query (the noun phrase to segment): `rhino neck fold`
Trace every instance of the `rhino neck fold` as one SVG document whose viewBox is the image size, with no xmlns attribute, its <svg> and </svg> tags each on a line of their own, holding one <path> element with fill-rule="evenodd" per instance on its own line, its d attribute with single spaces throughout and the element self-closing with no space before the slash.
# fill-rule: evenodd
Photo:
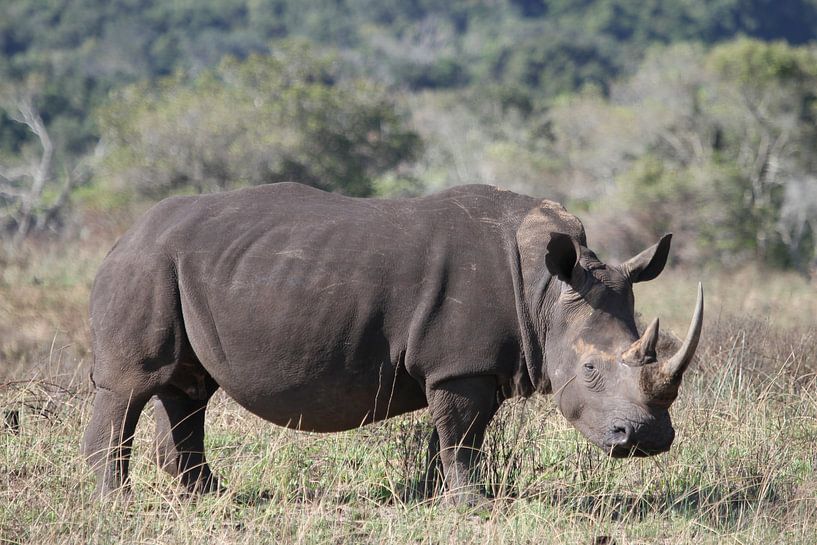
<svg viewBox="0 0 817 545">
<path fill-rule="evenodd" d="M 545 199 L 528 209 L 520 219 L 520 223 L 515 226 L 512 246 L 513 261 L 511 269 L 514 275 L 514 287 L 521 342 L 524 354 L 525 365 L 532 390 L 542 393 L 550 393 L 552 389 L 545 359 L 544 343 L 548 330 L 546 310 L 543 306 L 554 285 L 558 286 L 559 282 L 554 282 L 545 265 L 545 256 L 549 239 L 552 233 L 557 232 L 568 234 L 575 238 L 581 245 L 586 246 L 586 237 L 584 228 L 580 221 L 557 203 Z"/>
<path fill-rule="evenodd" d="M 544 332 L 541 341 L 537 331 L 537 326 L 543 326 L 538 317 L 532 314 L 531 309 L 536 310 L 537 300 L 526 298 L 525 280 L 523 276 L 519 249 L 517 244 L 513 244 L 510 258 L 514 292 L 515 304 L 517 314 L 520 340 L 522 351 L 522 359 L 516 369 L 512 387 L 514 394 L 528 397 L 536 392 L 545 394 L 551 392 L 551 383 L 546 371 L 543 346 Z M 547 288 L 550 283 L 550 275 L 546 275 L 532 291 L 536 294 L 545 295 Z"/>
</svg>

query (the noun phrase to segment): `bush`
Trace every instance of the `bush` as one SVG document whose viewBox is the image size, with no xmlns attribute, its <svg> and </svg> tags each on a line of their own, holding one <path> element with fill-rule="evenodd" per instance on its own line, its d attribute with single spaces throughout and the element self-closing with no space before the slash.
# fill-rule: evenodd
<svg viewBox="0 0 817 545">
<path fill-rule="evenodd" d="M 179 74 L 161 81 L 158 85 L 142 84 L 125 88 L 100 113 L 100 126 L 111 148 L 103 169 L 103 177 L 122 188 L 157 198 L 171 192 L 223 190 L 234 186 L 282 181 L 298 181 L 328 190 L 361 196 L 372 194 L 373 180 L 415 156 L 421 144 L 417 135 L 408 129 L 387 90 L 366 79 L 342 77 L 336 57 L 316 54 L 300 43 L 291 43 L 267 56 L 254 55 L 243 61 L 227 58 L 216 69 L 206 71 L 193 78 Z"/>
</svg>

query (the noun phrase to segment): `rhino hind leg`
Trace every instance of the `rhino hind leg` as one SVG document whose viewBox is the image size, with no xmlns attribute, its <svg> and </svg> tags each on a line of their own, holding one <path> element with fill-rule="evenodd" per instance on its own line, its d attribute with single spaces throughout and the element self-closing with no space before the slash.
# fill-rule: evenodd
<svg viewBox="0 0 817 545">
<path fill-rule="evenodd" d="M 440 456 L 440 443 L 437 429 L 434 426 L 428 443 L 425 466 L 425 474 L 420 489 L 421 496 L 425 498 L 432 498 L 442 491 L 443 479 L 443 471 Z"/>
<path fill-rule="evenodd" d="M 471 377 L 460 379 L 449 380 L 429 391 L 428 396 L 429 405 L 439 439 L 439 456 L 443 469 L 445 485 L 454 503 L 476 505 L 486 501 L 477 484 L 478 476 L 476 472 L 485 431 L 498 406 L 496 379 L 492 377 Z"/>
<path fill-rule="evenodd" d="M 95 473 L 97 484 L 96 491 L 98 495 L 107 495 L 117 492 L 128 493 L 128 468 L 133 438 L 138 420 L 147 398 L 118 392 L 98 387 L 93 402 L 93 411 L 83 438 L 83 452 Z"/>
<path fill-rule="evenodd" d="M 96 277 L 91 297 L 91 334 L 94 357 L 91 379 L 96 389 L 92 416 L 84 435 L 83 452 L 97 474 L 97 490 L 104 495 L 112 490 L 128 488 L 128 466 L 135 429 L 142 409 L 152 396 L 165 394 L 175 389 L 193 399 L 204 403 L 217 387 L 197 360 L 187 337 L 174 265 L 163 254 L 154 252 L 140 253 L 124 251 L 121 244 L 106 257 Z M 170 402 L 166 415 L 181 430 L 196 430 L 197 419 L 203 417 L 200 412 L 181 402 Z M 180 438 L 181 453 L 201 451 L 195 444 L 196 433 L 187 438 Z M 181 457 L 181 469 L 191 468 L 195 459 L 194 455 Z"/>
<path fill-rule="evenodd" d="M 204 449 L 204 434 L 205 412 L 208 400 L 218 387 L 210 378 L 207 387 L 197 399 L 174 387 L 168 387 L 154 398 L 154 415 L 156 422 L 156 459 L 159 466 L 168 473 L 178 478 L 183 486 L 191 493 L 207 493 L 222 490 L 218 480 L 211 470 L 206 460 Z"/>
</svg>

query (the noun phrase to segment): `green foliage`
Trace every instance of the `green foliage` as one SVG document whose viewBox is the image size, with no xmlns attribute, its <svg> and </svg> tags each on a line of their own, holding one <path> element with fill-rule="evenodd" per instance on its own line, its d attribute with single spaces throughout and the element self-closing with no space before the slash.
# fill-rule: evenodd
<svg viewBox="0 0 817 545">
<path fill-rule="evenodd" d="M 531 36 L 526 40 L 513 43 L 493 53 L 490 59 L 489 73 L 505 85 L 543 93 L 547 96 L 554 96 L 564 93 L 569 93 L 591 83 L 603 89 L 609 84 L 611 76 L 619 71 L 620 67 L 616 47 L 610 40 L 600 37 L 552 28 L 541 35 Z"/>
<path fill-rule="evenodd" d="M 152 199 L 170 193 L 216 190 L 239 185 L 292 179 L 351 194 L 410 195 L 457 183 L 491 183 L 580 204 L 587 213 L 625 218 L 628 245 L 640 245 L 668 228 L 695 242 L 686 259 L 758 260 L 806 270 L 817 257 L 816 159 L 810 152 L 817 144 L 817 57 L 812 46 L 797 46 L 817 39 L 817 0 L 780 3 L 767 0 L 666 1 L 584 0 L 510 0 L 443 3 L 426 0 L 181 0 L 49 1 L 19 0 L 0 4 L 0 76 L 8 87 L 23 87 L 34 78 L 41 82 L 36 105 L 55 144 L 57 172 L 89 154 L 102 135 L 106 157 L 91 186 L 71 190 L 87 204 L 127 202 L 113 194 L 121 190 Z M 0 166 L 17 165 L 37 154 L 38 140 L 5 112 L 0 113 Z M 332 60 L 302 51 L 293 42 L 336 52 Z M 410 122 L 398 113 L 405 108 L 411 112 Z"/>
<path fill-rule="evenodd" d="M 800 86 L 813 80 L 817 74 L 817 66 L 813 64 L 814 52 L 806 48 L 794 48 L 782 41 L 769 43 L 744 38 L 732 42 L 720 45 L 713 50 L 710 59 L 711 65 L 725 77 L 742 85 L 760 89 L 771 84 L 792 84 Z"/>
<path fill-rule="evenodd" d="M 635 75 L 614 85 L 609 99 L 588 93 L 557 105 L 548 113 L 555 126 L 555 151 L 563 150 L 592 191 L 600 179 L 612 179 L 619 215 L 629 218 L 630 230 L 650 233 L 650 239 L 670 229 L 695 245 L 682 253 L 695 260 L 716 259 L 727 264 L 754 259 L 770 264 L 806 269 L 817 257 L 813 238 L 817 200 L 807 188 L 815 182 L 811 175 L 817 164 L 809 151 L 817 145 L 814 111 L 814 90 L 817 86 L 817 49 L 807 46 L 794 47 L 783 43 L 742 39 L 717 46 L 708 52 L 700 47 L 678 45 L 651 51 Z"/>
<path fill-rule="evenodd" d="M 635 160 L 630 169 L 618 178 L 618 190 L 627 210 L 648 210 L 650 224 L 655 233 L 672 231 L 673 219 L 679 212 L 677 202 L 684 202 L 695 193 L 693 184 L 685 174 L 655 155 L 647 154 Z"/>
<path fill-rule="evenodd" d="M 383 88 L 363 78 L 341 78 L 335 57 L 315 55 L 299 41 L 273 51 L 269 56 L 250 55 L 244 62 L 228 57 L 216 69 L 204 71 L 192 79 L 180 74 L 161 80 L 158 85 L 140 84 L 123 89 L 100 113 L 100 125 L 111 146 L 103 175 L 122 186 L 154 197 L 187 188 L 204 192 L 242 185 L 282 181 L 298 181 L 329 190 L 367 196 L 373 192 L 373 180 L 414 157 L 419 150 L 418 137 L 406 127 L 393 102 Z"/>
<path fill-rule="evenodd" d="M 732 208 L 743 208 L 736 216 L 751 218 L 754 228 L 754 246 L 759 257 L 776 264 L 802 266 L 817 257 L 815 245 L 791 236 L 791 229 L 800 230 L 807 218 L 801 218 L 801 224 L 793 225 L 785 215 L 790 199 L 796 198 L 791 189 L 804 183 L 817 164 L 810 150 L 817 144 L 814 107 L 817 84 L 817 49 L 810 47 L 793 47 L 781 42 L 768 43 L 744 39 L 715 47 L 707 59 L 719 86 L 719 97 L 712 100 L 711 116 L 720 131 L 715 160 L 734 167 Z"/>
<path fill-rule="evenodd" d="M 69 2 L 18 0 L 0 3 L 0 73 L 19 82 L 32 72 L 45 75 L 49 83 L 43 112 L 47 122 L 62 126 L 54 132 L 72 141 L 67 147 L 79 155 L 95 142 L 98 131 L 89 112 L 103 102 L 111 88 L 170 75 L 177 71 L 198 71 L 216 66 L 226 54 L 241 59 L 253 53 L 268 53 L 270 41 L 296 36 L 341 49 L 371 76 L 415 88 L 456 88 L 473 82 L 480 86 L 493 83 L 516 87 L 531 97 L 571 92 L 590 82 L 606 90 L 614 77 L 632 69 L 651 44 L 693 39 L 715 44 L 738 34 L 801 43 L 817 38 L 817 4 L 812 0 L 798 0 L 781 4 L 767 0 L 719 0 L 712 2 L 652 0 L 638 3 L 622 0 L 519 0 L 460 2 L 344 0 L 216 0 L 163 2 L 159 0 L 80 0 Z M 14 124 L 0 117 L 0 146 L 5 150 L 14 150 L 26 136 L 16 131 Z"/>
</svg>

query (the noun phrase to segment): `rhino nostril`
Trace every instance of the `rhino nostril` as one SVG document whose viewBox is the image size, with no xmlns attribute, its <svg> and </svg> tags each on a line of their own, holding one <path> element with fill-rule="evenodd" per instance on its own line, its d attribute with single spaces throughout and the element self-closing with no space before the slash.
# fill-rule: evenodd
<svg viewBox="0 0 817 545">
<path fill-rule="evenodd" d="M 633 445 L 634 435 L 634 430 L 631 424 L 620 424 L 612 427 L 612 442 L 617 445 L 627 447 Z"/>
</svg>

